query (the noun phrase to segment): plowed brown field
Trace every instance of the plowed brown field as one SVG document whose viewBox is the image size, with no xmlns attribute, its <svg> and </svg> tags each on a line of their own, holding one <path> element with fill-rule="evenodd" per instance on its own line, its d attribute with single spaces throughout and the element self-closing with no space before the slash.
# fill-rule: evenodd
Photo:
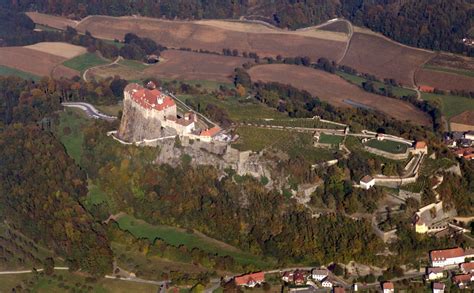
<svg viewBox="0 0 474 293">
<path fill-rule="evenodd" d="M 149 67 L 143 72 L 147 76 L 152 76 L 164 78 L 191 80 L 208 80 L 224 82 L 229 82 L 232 78 L 234 69 L 249 61 L 249 59 L 238 57 L 232 57 L 215 55 L 173 50 L 168 50 L 163 52 L 162 57 L 164 61 Z"/>
<path fill-rule="evenodd" d="M 416 69 L 433 56 L 433 53 L 423 50 L 407 47 L 391 41 L 375 34 L 362 33 L 358 32 L 353 34 L 348 51 L 341 64 L 357 69 L 359 72 L 372 74 L 380 78 L 392 78 L 401 83 L 407 86 L 413 86 L 413 76 Z"/>
<path fill-rule="evenodd" d="M 416 81 L 418 85 L 426 85 L 434 87 L 439 89 L 446 90 L 459 90 L 474 91 L 474 78 L 464 75 L 438 71 L 425 69 L 420 69 L 416 75 Z"/>
<path fill-rule="evenodd" d="M 64 17 L 60 17 L 51 15 L 43 14 L 35 12 L 26 12 L 26 13 L 35 23 L 40 24 L 54 28 L 65 30 L 67 26 L 76 27 L 74 26 L 78 23 L 77 22 Z"/>
<path fill-rule="evenodd" d="M 347 82 L 338 76 L 322 71 L 300 66 L 279 64 L 267 65 L 255 66 L 248 71 L 253 81 L 276 82 L 284 84 L 289 84 L 293 86 L 307 91 L 323 100 L 335 106 L 350 107 L 346 100 L 350 100 L 387 114 L 395 118 L 403 121 L 408 120 L 414 123 L 424 125 L 430 125 L 430 118 L 424 113 L 409 103 L 399 100 L 368 93 L 356 86 Z"/>
<path fill-rule="evenodd" d="M 2 47 L 0 50 L 0 65 L 2 65 L 14 68 L 41 76 L 49 76 L 54 68 L 66 60 L 66 58 L 23 47 Z M 73 72 L 68 71 L 69 76 Z M 74 75 L 80 75 L 77 71 Z"/>
</svg>

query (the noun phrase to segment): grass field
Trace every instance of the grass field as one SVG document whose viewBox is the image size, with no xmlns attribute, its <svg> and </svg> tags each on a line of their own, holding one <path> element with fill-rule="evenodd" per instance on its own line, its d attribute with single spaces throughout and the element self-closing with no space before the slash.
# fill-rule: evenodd
<svg viewBox="0 0 474 293">
<path fill-rule="evenodd" d="M 211 103 L 226 110 L 233 121 L 238 122 L 247 121 L 247 119 L 280 119 L 288 117 L 288 116 L 264 105 L 252 99 L 246 100 L 239 99 L 238 97 L 224 97 L 221 99 L 208 95 L 199 95 L 201 96 L 193 95 L 180 95 L 176 97 L 185 102 L 187 98 L 196 105 L 200 104 L 200 108 L 204 109 L 207 105 Z"/>
<path fill-rule="evenodd" d="M 267 129 L 248 126 L 237 127 L 236 133 L 240 136 L 237 142 L 233 144 L 234 147 L 242 151 L 249 150 L 256 151 L 260 151 L 267 148 L 272 148 L 280 150 L 288 154 L 291 158 L 302 157 L 307 160 L 312 164 L 323 161 L 331 160 L 334 156 L 332 151 L 313 147 L 313 136 L 309 133 L 302 133 L 289 130 Z"/>
<path fill-rule="evenodd" d="M 367 81 L 367 79 L 363 78 L 363 77 L 346 73 L 341 71 L 337 71 L 336 74 L 348 81 L 359 86 L 362 86 L 362 83 Z M 399 87 L 392 87 L 392 92 L 395 96 L 399 97 L 408 96 L 415 96 L 416 92 L 413 90 L 405 88 Z M 377 89 L 382 90 L 386 89 L 387 85 L 381 82 L 374 82 L 374 85 Z"/>
<path fill-rule="evenodd" d="M 452 73 L 460 75 L 464 75 L 470 77 L 474 77 L 474 71 L 459 69 L 449 68 L 440 66 L 428 65 L 424 65 L 423 68 L 435 71 L 439 71 L 443 72 Z"/>
<path fill-rule="evenodd" d="M 95 106 L 99 111 L 109 115 L 117 116 L 120 110 L 121 111 L 123 108 L 122 102 L 117 104 L 111 105 L 95 105 Z"/>
<path fill-rule="evenodd" d="M 109 63 L 109 62 L 101 58 L 97 55 L 92 53 L 86 53 L 84 54 L 63 62 L 63 65 L 69 68 L 82 72 L 91 67 L 92 67 Z"/>
<path fill-rule="evenodd" d="M 142 62 L 131 60 L 123 59 L 118 62 L 121 65 L 129 67 L 138 71 L 142 71 L 149 67 L 149 65 L 147 65 Z"/>
<path fill-rule="evenodd" d="M 341 129 L 345 128 L 337 124 L 322 122 L 318 119 L 304 118 L 288 118 L 290 117 L 282 119 L 270 119 L 272 120 L 266 119 L 246 119 L 247 122 L 256 124 L 261 125 L 268 125 L 288 127 L 294 127 L 313 128 L 336 129 Z"/>
<path fill-rule="evenodd" d="M 116 42 L 112 40 L 102 39 L 103 42 L 114 45 L 115 46 L 120 49 L 121 48 L 126 44 L 120 42 Z"/>
<path fill-rule="evenodd" d="M 117 220 L 119 227 L 123 230 L 128 231 L 134 236 L 138 238 L 144 238 L 148 239 L 152 242 L 157 238 L 161 239 L 166 242 L 174 246 L 184 245 L 189 248 L 193 248 L 196 247 L 209 252 L 221 255 L 230 255 L 238 262 L 244 264 L 253 264 L 256 266 L 261 268 L 268 267 L 269 264 L 255 256 L 241 251 L 235 248 L 221 242 L 196 233 L 189 233 L 182 229 L 163 225 L 152 225 L 144 221 L 140 220 L 128 215 L 124 215 Z"/>
<path fill-rule="evenodd" d="M 375 139 L 370 139 L 366 144 L 367 146 L 387 152 L 395 154 L 398 154 L 405 153 L 408 147 L 407 144 L 397 142 L 389 140 L 384 140 L 380 141 Z"/>
<path fill-rule="evenodd" d="M 31 79 L 36 81 L 40 79 L 40 77 L 36 75 L 26 72 L 16 69 L 1 65 L 0 66 L 0 75 L 5 76 L 13 75 L 16 76 L 26 79 Z"/>
<path fill-rule="evenodd" d="M 467 98 L 458 96 L 446 95 L 439 95 L 427 93 L 422 93 L 422 99 L 430 101 L 435 101 L 439 105 L 442 112 L 444 116 L 445 116 L 449 119 L 467 110 L 474 110 L 474 99 Z"/>
<path fill-rule="evenodd" d="M 39 24 L 35 24 L 35 29 L 38 29 L 44 31 L 50 31 L 57 32 L 61 30 L 48 26 Z"/>
<path fill-rule="evenodd" d="M 326 144 L 336 145 L 341 144 L 344 138 L 343 136 L 332 135 L 328 135 L 323 133 L 320 136 L 319 143 Z"/>
<path fill-rule="evenodd" d="M 81 110 L 75 109 L 66 109 L 66 110 L 60 114 L 60 123 L 58 127 L 55 132 L 65 147 L 69 155 L 79 164 L 81 160 L 82 154 L 83 134 L 81 130 L 82 126 L 90 122 L 84 115 Z"/>
</svg>

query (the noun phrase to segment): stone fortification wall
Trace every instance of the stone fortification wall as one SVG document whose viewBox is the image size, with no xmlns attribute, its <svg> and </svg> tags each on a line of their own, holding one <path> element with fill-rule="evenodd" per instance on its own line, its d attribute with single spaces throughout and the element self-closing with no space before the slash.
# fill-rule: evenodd
<svg viewBox="0 0 474 293">
<path fill-rule="evenodd" d="M 130 93 L 126 92 L 124 94 L 123 109 L 123 113 L 119 129 L 117 133 L 117 137 L 126 142 L 133 142 L 142 141 L 146 139 L 153 139 L 164 136 L 164 134 L 161 128 L 161 122 L 164 118 L 164 111 L 148 110 L 141 107 L 131 99 Z"/>
</svg>

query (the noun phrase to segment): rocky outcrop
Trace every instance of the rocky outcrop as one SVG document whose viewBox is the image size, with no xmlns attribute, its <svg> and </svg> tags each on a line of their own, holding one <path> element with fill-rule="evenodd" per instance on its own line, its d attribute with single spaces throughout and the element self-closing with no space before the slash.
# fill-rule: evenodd
<svg viewBox="0 0 474 293">
<path fill-rule="evenodd" d="M 116 136 L 122 140 L 128 142 L 135 142 L 142 141 L 146 139 L 152 139 L 157 138 L 163 136 L 163 132 L 161 128 L 161 123 L 160 119 L 153 117 L 147 117 L 146 112 L 143 111 L 134 101 L 129 98 L 125 98 L 123 102 L 123 113 L 120 126 Z"/>
</svg>

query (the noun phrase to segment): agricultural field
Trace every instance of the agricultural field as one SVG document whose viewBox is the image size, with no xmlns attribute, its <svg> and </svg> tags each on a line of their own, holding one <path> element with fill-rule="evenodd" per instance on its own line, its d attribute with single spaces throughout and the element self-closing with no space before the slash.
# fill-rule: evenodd
<svg viewBox="0 0 474 293">
<path fill-rule="evenodd" d="M 332 151 L 313 147 L 313 136 L 309 133 L 302 133 L 289 130 L 284 130 L 260 128 L 249 126 L 241 126 L 236 129 L 236 133 L 239 135 L 239 139 L 233 144 L 233 147 L 242 151 L 250 150 L 258 152 L 264 149 L 274 149 L 282 151 L 288 154 L 290 158 L 302 157 L 312 164 L 333 159 L 334 155 Z"/>
<path fill-rule="evenodd" d="M 249 264 L 251 263 L 261 267 L 269 265 L 255 256 L 245 252 L 243 252 L 236 248 L 223 242 L 217 240 L 206 236 L 198 232 L 189 232 L 183 229 L 162 225 L 152 225 L 144 221 L 140 220 L 128 215 L 124 215 L 118 218 L 117 222 L 120 228 L 125 231 L 129 231 L 135 238 L 144 238 L 149 239 L 151 243 L 157 238 L 161 239 L 167 243 L 174 246 L 184 245 L 189 248 L 197 247 L 205 251 L 225 256 L 225 255 L 229 255 L 233 257 L 239 262 L 243 264 Z"/>
<path fill-rule="evenodd" d="M 406 144 L 386 139 L 384 140 L 370 139 L 366 144 L 367 146 L 387 152 L 395 154 L 401 154 L 406 152 L 408 148 L 408 145 Z"/>
<path fill-rule="evenodd" d="M 320 136 L 319 143 L 326 144 L 337 145 L 343 142 L 344 138 L 344 136 L 333 135 L 329 135 L 322 133 Z"/>
<path fill-rule="evenodd" d="M 61 42 L 42 42 L 31 45 L 23 47 L 26 48 L 62 57 L 68 59 L 84 54 L 87 50 L 83 47 Z"/>
<path fill-rule="evenodd" d="M 33 49 L 24 47 L 2 47 L 0 50 L 0 65 L 15 69 L 35 75 L 40 76 L 48 76 L 52 74 L 67 58 Z M 72 77 L 79 74 L 79 72 L 69 69 L 71 70 L 61 70 L 64 77 Z"/>
<path fill-rule="evenodd" d="M 450 119 L 450 129 L 453 131 L 465 131 L 474 130 L 474 110 L 467 110 L 458 115 L 454 116 Z"/>
<path fill-rule="evenodd" d="M 96 37 L 109 40 L 122 39 L 126 33 L 131 32 L 154 39 L 158 43 L 171 48 L 182 48 L 201 49 L 221 53 L 223 48 L 237 49 L 241 52 L 255 52 L 262 56 L 274 56 L 278 55 L 291 56 L 308 56 L 315 60 L 321 57 L 325 57 L 332 60 L 337 60 L 341 58 L 347 42 L 347 34 L 325 30 L 311 29 L 296 31 L 289 31 L 258 24 L 233 21 L 212 20 L 192 21 L 173 21 L 136 17 L 122 17 L 92 16 L 81 21 L 75 28 L 81 32 L 89 31 Z M 67 18 L 60 22 L 57 17 L 30 13 L 30 17 L 37 23 L 53 27 L 64 28 L 66 23 L 71 23 Z"/>
<path fill-rule="evenodd" d="M 425 85 L 433 87 L 438 89 L 445 90 L 457 90 L 474 91 L 474 71 L 455 70 L 447 68 L 441 67 L 428 66 L 421 69 L 417 71 L 416 76 L 416 83 L 419 85 Z"/>
<path fill-rule="evenodd" d="M 359 86 L 363 86 L 361 85 L 368 80 L 360 76 L 349 74 L 341 71 L 337 71 L 336 74 L 344 79 L 349 82 Z M 416 96 L 416 91 L 411 89 L 400 87 L 391 87 L 392 92 L 395 96 L 399 97 L 408 96 Z M 382 91 L 382 90 L 386 90 L 387 86 L 387 85 L 381 82 L 374 81 L 373 83 L 376 88 Z"/>
<path fill-rule="evenodd" d="M 457 115 L 467 110 L 474 110 L 474 99 L 467 98 L 458 96 L 446 95 L 441 95 L 426 93 L 422 93 L 422 99 L 436 102 L 440 107 L 443 114 L 448 120 Z"/>
<path fill-rule="evenodd" d="M 56 16 L 43 14 L 35 12 L 27 12 L 26 14 L 37 24 L 43 25 L 52 28 L 61 29 L 59 30 L 64 30 L 68 27 L 66 26 L 75 27 L 77 23 L 78 22 L 73 20 L 63 17 Z"/>
<path fill-rule="evenodd" d="M 20 77 L 26 79 L 31 79 L 36 81 L 40 79 L 40 77 L 36 75 L 26 72 L 13 68 L 8 67 L 6 66 L 0 65 L 0 75 L 3 76 L 7 76 L 12 75 Z"/>
<path fill-rule="evenodd" d="M 68 60 L 63 63 L 63 65 L 67 67 L 82 73 L 83 72 L 87 69 L 95 66 L 102 65 L 109 63 L 109 61 L 104 59 L 93 53 L 86 53 L 73 58 Z"/>
<path fill-rule="evenodd" d="M 408 120 L 417 124 L 426 125 L 430 125 L 430 119 L 426 114 L 407 102 L 379 95 L 372 94 L 364 91 L 357 86 L 346 81 L 337 75 L 328 73 L 323 71 L 301 66 L 280 64 L 254 66 L 248 71 L 253 81 L 276 82 L 288 84 L 307 91 L 325 101 L 335 106 L 346 107 L 350 106 L 347 101 L 349 100 L 387 114 L 402 121 Z"/>
<path fill-rule="evenodd" d="M 432 52 L 413 48 L 401 45 L 374 33 L 367 33 L 355 32 L 352 37 L 348 52 L 342 61 L 342 65 L 346 65 L 356 69 L 360 72 L 372 74 L 381 79 L 386 78 L 391 78 L 404 85 L 409 87 L 413 86 L 413 76 L 416 69 L 433 56 Z"/>
<path fill-rule="evenodd" d="M 349 34 L 349 28 L 347 22 L 343 21 L 335 21 L 318 28 L 321 30 L 336 32 L 347 34 Z"/>
</svg>

